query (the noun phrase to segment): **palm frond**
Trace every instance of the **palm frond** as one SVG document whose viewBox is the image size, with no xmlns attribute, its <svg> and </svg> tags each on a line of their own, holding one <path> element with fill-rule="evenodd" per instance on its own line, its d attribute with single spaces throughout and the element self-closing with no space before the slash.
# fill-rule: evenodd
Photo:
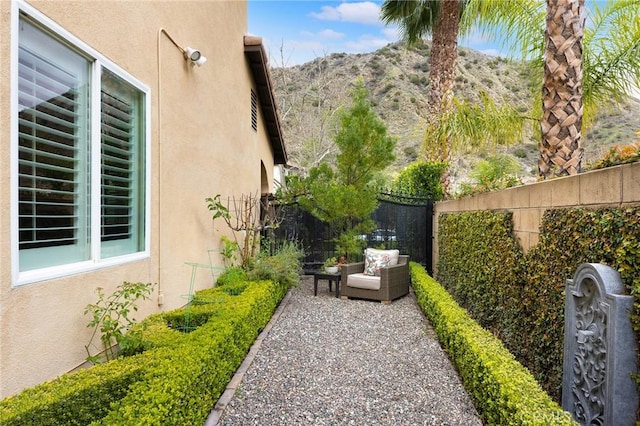
<svg viewBox="0 0 640 426">
<path fill-rule="evenodd" d="M 513 107 L 509 105 L 497 106 L 486 93 L 481 93 L 481 102 L 475 103 L 454 99 L 452 109 L 441 117 L 440 120 L 428 127 L 425 133 L 425 150 L 427 157 L 433 159 L 442 148 L 444 141 L 450 141 L 451 152 L 458 152 L 466 148 L 483 147 L 494 147 L 500 145 L 510 145 L 522 141 L 526 122 L 534 119 L 522 115 Z"/>
<path fill-rule="evenodd" d="M 633 87 L 640 87 L 640 18 L 640 0 L 610 0 L 602 9 L 596 5 L 589 26 L 585 29 L 583 59 L 583 93 L 585 106 L 588 110 L 597 105 L 605 105 L 613 100 L 617 102 L 629 95 Z"/>
<path fill-rule="evenodd" d="M 486 38 L 494 39 L 499 33 L 503 41 L 503 47 L 512 55 L 520 57 L 524 60 L 531 60 L 542 57 L 544 46 L 545 12 L 544 2 L 537 0 L 470 0 L 466 5 L 462 18 L 461 26 L 465 31 L 469 31 L 476 26 Z"/>
<path fill-rule="evenodd" d="M 440 2 L 435 0 L 420 0 L 416 1 L 396 0 L 387 0 L 382 4 L 380 14 L 381 20 L 387 24 L 397 23 L 399 27 L 401 37 L 407 44 L 412 45 L 422 40 L 426 35 L 430 34 L 438 19 L 440 8 Z"/>
</svg>

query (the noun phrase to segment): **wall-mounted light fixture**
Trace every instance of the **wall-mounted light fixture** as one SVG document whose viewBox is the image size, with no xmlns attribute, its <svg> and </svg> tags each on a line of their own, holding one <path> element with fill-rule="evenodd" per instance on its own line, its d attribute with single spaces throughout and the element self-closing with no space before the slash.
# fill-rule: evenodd
<svg viewBox="0 0 640 426">
<path fill-rule="evenodd" d="M 192 66 L 202 66 L 207 60 L 207 58 L 201 54 L 199 50 L 189 47 L 184 48 L 179 45 L 164 28 L 160 28 L 160 33 L 164 33 L 168 38 L 182 53 L 185 59 L 185 60 L 189 61 Z"/>
<path fill-rule="evenodd" d="M 199 50 L 188 47 L 184 48 L 179 45 L 164 28 L 160 28 L 157 35 L 157 70 L 158 74 L 157 83 L 157 114 L 158 160 L 158 193 L 159 219 L 157 222 L 157 235 L 162 236 L 163 211 L 162 198 L 162 176 L 161 169 L 163 165 L 163 154 L 162 145 L 163 141 L 162 132 L 162 119 L 163 121 L 161 94 L 162 83 L 161 50 L 161 42 L 163 33 L 183 55 L 184 59 L 190 63 L 192 67 L 196 66 L 202 66 L 207 60 Z M 158 264 L 159 276 L 157 282 L 158 295 L 157 300 L 158 306 L 164 305 L 164 295 L 162 289 L 163 267 L 163 245 L 161 241 L 158 246 Z"/>
</svg>

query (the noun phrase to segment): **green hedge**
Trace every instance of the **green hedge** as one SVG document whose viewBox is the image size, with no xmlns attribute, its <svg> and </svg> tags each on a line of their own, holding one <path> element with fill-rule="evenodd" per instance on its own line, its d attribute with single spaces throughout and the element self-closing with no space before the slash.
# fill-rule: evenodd
<svg viewBox="0 0 640 426">
<path fill-rule="evenodd" d="M 143 364 L 131 362 L 132 359 L 117 359 L 108 364 L 102 364 L 78 373 L 64 375 L 56 379 L 25 390 L 19 394 L 0 401 L 0 424 L 4 426 L 23 425 L 53 426 L 62 425 L 86 425 L 97 418 L 103 417 L 108 413 L 110 404 L 124 397 L 128 391 L 128 387 L 134 382 L 142 378 Z"/>
<path fill-rule="evenodd" d="M 418 303 L 432 324 L 441 344 L 451 357 L 461 376 L 466 390 L 473 400 L 485 423 L 491 425 L 576 425 L 570 414 L 566 412 L 546 394 L 528 370 L 515 360 L 513 356 L 498 339 L 471 319 L 465 310 L 458 305 L 444 288 L 428 275 L 422 266 L 412 262 L 411 267 L 412 286 L 416 295 Z"/>
<path fill-rule="evenodd" d="M 560 401 L 563 356 L 564 300 L 565 280 L 573 277 L 578 266 L 584 262 L 604 263 L 618 270 L 630 294 L 637 295 L 640 291 L 640 208 L 621 209 L 604 208 L 600 209 L 548 209 L 542 219 L 538 244 L 524 256 L 514 235 L 511 213 L 490 211 L 444 214 L 439 217 L 438 242 L 440 251 L 437 278 L 462 306 L 466 307 L 474 319 L 501 339 L 518 360 L 530 370 L 545 390 L 555 401 Z M 640 331 L 640 310 L 637 302 L 632 321 L 635 329 Z"/>
<path fill-rule="evenodd" d="M 141 354 L 120 359 L 85 370 L 62 376 L 52 381 L 35 387 L 0 402 L 0 422 L 3 426 L 20 425 L 170 425 L 203 424 L 211 410 L 262 328 L 267 324 L 274 310 L 286 292 L 286 287 L 269 281 L 250 282 L 241 294 L 229 295 L 221 288 L 210 289 L 197 293 L 197 300 L 214 302 L 192 306 L 189 312 L 192 318 L 199 318 L 192 325 L 200 326 L 189 334 L 169 327 L 168 323 L 176 324 L 177 319 L 185 314 L 185 309 L 150 316 L 131 331 L 142 340 L 146 350 Z"/>
</svg>

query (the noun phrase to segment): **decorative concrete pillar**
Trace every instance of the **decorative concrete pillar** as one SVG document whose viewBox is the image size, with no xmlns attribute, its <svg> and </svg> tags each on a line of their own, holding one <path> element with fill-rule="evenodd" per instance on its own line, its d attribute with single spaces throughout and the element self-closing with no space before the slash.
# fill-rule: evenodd
<svg viewBox="0 0 640 426">
<path fill-rule="evenodd" d="M 562 408 L 572 413 L 574 419 L 582 425 L 621 426 L 634 425 L 638 403 L 638 392 L 632 375 L 637 373 L 636 339 L 631 325 L 630 316 L 633 306 L 633 297 L 624 295 L 625 289 L 618 272 L 610 267 L 600 264 L 586 263 L 579 266 L 573 279 L 567 280 L 566 287 Z"/>
</svg>

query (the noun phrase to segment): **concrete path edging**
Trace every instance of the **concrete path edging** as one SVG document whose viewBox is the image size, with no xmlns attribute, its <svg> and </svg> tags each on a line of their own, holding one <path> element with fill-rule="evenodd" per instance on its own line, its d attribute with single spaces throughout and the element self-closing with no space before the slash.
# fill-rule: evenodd
<svg viewBox="0 0 640 426">
<path fill-rule="evenodd" d="M 204 426 L 217 426 L 224 411 L 236 392 L 237 388 L 241 385 L 244 375 L 251 365 L 255 357 L 261 346 L 264 339 L 269 333 L 273 326 L 275 324 L 291 298 L 291 290 L 289 290 L 274 312 L 270 320 L 254 342 L 242 363 L 235 373 L 205 421 Z"/>
</svg>

